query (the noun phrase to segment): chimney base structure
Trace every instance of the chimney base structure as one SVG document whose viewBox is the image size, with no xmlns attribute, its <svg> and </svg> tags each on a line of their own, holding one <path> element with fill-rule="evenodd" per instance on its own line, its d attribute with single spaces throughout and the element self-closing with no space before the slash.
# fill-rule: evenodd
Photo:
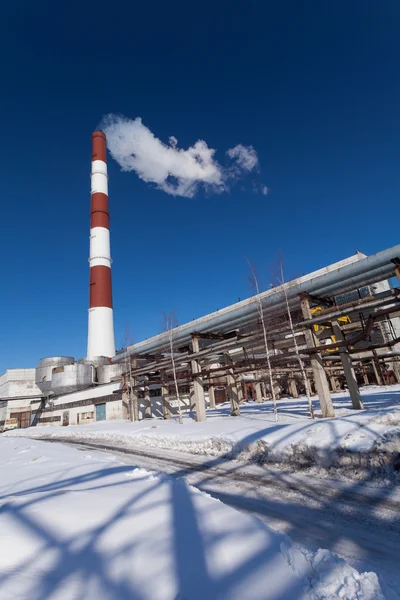
<svg viewBox="0 0 400 600">
<path fill-rule="evenodd" d="M 95 131 L 92 135 L 91 203 L 90 224 L 90 291 L 88 325 L 88 339 L 87 358 L 92 359 L 98 356 L 113 357 L 115 353 L 112 295 L 109 218 L 108 205 L 108 181 L 106 155 L 106 135 L 100 131 Z"/>
</svg>

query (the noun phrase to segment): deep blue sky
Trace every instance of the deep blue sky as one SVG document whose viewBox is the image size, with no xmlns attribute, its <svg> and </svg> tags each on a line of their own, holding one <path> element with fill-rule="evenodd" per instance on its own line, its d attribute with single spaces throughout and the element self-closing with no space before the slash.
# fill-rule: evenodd
<svg viewBox="0 0 400 600">
<path fill-rule="evenodd" d="M 283 1 L 143 2 L 16 2 L 4 4 L 1 14 L 1 220 L 0 369 L 34 366 L 42 356 L 62 354 L 84 357 L 86 350 L 88 282 L 90 135 L 105 113 L 116 112 L 133 118 L 137 116 L 163 141 L 173 134 L 184 148 L 201 138 L 217 151 L 217 158 L 236 143 L 253 144 L 259 155 L 262 181 L 271 189 L 267 197 L 253 193 L 249 182 L 227 194 L 208 196 L 201 193 L 194 199 L 174 198 L 139 180 L 134 173 L 125 173 L 109 158 L 116 347 L 123 346 L 125 325 L 129 323 L 133 342 L 162 331 L 162 311 L 174 311 L 180 324 L 250 295 L 245 255 L 256 264 L 263 288 L 271 281 L 270 267 L 282 251 L 288 276 L 295 276 L 351 255 L 358 248 L 369 254 L 399 242 L 400 36 L 400 3 L 396 0 Z"/>
</svg>

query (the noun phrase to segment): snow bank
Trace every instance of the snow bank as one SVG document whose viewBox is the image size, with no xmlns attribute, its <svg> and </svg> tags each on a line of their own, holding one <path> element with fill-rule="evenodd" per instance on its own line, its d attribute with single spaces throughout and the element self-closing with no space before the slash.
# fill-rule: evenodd
<svg viewBox="0 0 400 600">
<path fill-rule="evenodd" d="M 306 590 L 306 597 L 315 600 L 338 600 L 364 599 L 385 600 L 380 588 L 378 578 L 375 573 L 359 573 L 343 560 L 328 550 L 322 548 L 313 553 L 289 543 L 281 545 L 281 552 L 296 575 L 300 575 L 305 568 L 307 572 L 308 586 Z"/>
<path fill-rule="evenodd" d="M 270 403 L 245 405 L 241 407 L 241 417 L 230 417 L 227 405 L 207 413 L 208 422 L 195 424 L 187 414 L 181 426 L 176 421 L 145 420 L 138 423 L 118 422 L 102 422 L 83 426 L 30 428 L 26 430 L 14 430 L 4 435 L 88 441 L 127 447 L 144 447 L 170 449 L 182 452 L 238 460 L 243 462 L 284 464 L 295 469 L 314 467 L 337 470 L 355 478 L 369 474 L 396 476 L 400 468 L 400 386 L 373 388 L 362 394 L 366 411 L 354 411 L 349 408 L 350 400 L 347 394 L 335 394 L 334 401 L 338 416 L 333 419 L 317 419 L 313 421 L 307 418 L 306 400 L 283 400 L 278 403 L 279 420 L 276 424 Z"/>
<path fill-rule="evenodd" d="M 96 456 L 64 446 L 3 437 L 0 441 L 0 532 L 0 597 L 4 600 L 19 598 L 37 600 L 45 598 L 99 600 L 107 599 L 132 600 L 211 599 L 220 600 L 297 600 L 301 598 L 317 600 L 379 600 L 384 599 L 375 573 L 360 573 L 326 549 L 313 553 L 295 544 L 285 535 L 277 532 L 252 516 L 242 514 L 186 484 L 185 480 L 176 480 L 124 464 L 107 455 Z"/>
</svg>

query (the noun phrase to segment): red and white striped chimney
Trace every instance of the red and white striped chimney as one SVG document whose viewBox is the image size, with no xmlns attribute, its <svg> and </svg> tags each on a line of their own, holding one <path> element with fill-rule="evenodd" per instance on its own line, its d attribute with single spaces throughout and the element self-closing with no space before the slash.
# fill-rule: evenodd
<svg viewBox="0 0 400 600">
<path fill-rule="evenodd" d="M 92 359 L 98 356 L 114 357 L 115 353 L 111 274 L 110 239 L 108 203 L 108 181 L 106 157 L 106 135 L 100 131 L 95 131 L 92 135 L 91 201 L 90 226 L 90 297 L 88 323 L 88 339 L 87 358 Z"/>
</svg>

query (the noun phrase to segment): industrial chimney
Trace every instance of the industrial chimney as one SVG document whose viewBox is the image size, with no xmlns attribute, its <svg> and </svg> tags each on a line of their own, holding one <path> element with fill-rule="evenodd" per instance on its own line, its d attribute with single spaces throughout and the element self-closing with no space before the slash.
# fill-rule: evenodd
<svg viewBox="0 0 400 600">
<path fill-rule="evenodd" d="M 106 157 L 106 135 L 100 131 L 95 131 L 92 135 L 91 201 L 90 226 L 90 296 L 88 322 L 88 339 L 87 358 L 92 359 L 98 356 L 114 357 L 115 352 L 111 275 L 110 239 L 109 228 L 108 195 L 108 181 Z"/>
</svg>

